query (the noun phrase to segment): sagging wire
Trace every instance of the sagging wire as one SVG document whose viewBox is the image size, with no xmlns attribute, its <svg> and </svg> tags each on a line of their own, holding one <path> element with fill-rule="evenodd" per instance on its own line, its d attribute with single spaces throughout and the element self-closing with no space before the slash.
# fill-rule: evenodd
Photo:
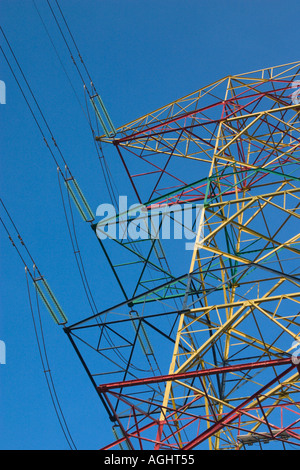
<svg viewBox="0 0 300 470">
<path fill-rule="evenodd" d="M 25 269 L 27 288 L 29 302 L 35 334 L 39 353 L 45 377 L 50 395 L 53 406 L 59 422 L 61 428 L 65 438 L 71 450 L 77 450 L 76 446 L 72 437 L 63 412 L 56 390 L 49 363 L 45 340 L 41 318 L 40 308 L 39 304 L 38 295 L 38 291 L 36 291 L 36 300 L 38 315 L 38 321 L 40 329 L 41 340 L 39 339 L 39 335 L 35 318 L 33 306 L 31 297 L 30 290 L 28 275 L 28 269 L 26 265 Z"/>
<path fill-rule="evenodd" d="M 71 79 L 65 67 L 49 31 L 37 6 L 35 0 L 32 0 L 39 17 L 44 28 L 61 66 L 72 89 L 78 103 L 86 119 L 92 133 L 94 143 L 105 181 L 106 186 L 110 195 L 111 201 L 113 201 L 112 190 L 111 175 L 109 171 L 107 163 L 105 159 L 101 145 L 98 146 L 95 140 L 95 131 L 93 127 L 88 105 L 86 98 L 86 87 L 84 84 L 84 92 L 85 98 L 86 112 L 79 98 Z M 104 166 L 102 165 L 104 161 Z M 83 79 L 82 74 L 81 77 Z"/>
<path fill-rule="evenodd" d="M 70 77 L 65 67 L 52 38 L 48 29 L 44 21 L 39 9 L 36 4 L 36 0 L 32 0 L 33 3 L 39 17 L 47 35 L 54 50 L 58 59 L 63 70 L 72 89 L 77 101 L 83 112 L 87 121 L 88 122 L 90 121 L 89 120 L 81 103 L 77 93 Z"/>
<path fill-rule="evenodd" d="M 22 254 L 2 217 L 0 217 L 0 221 L 9 239 L 16 250 L 22 262 L 27 269 L 27 271 L 31 278 L 37 292 L 47 308 L 51 316 L 55 322 L 60 325 L 65 325 L 68 320 L 62 308 L 56 298 L 47 281 L 41 273 L 36 264 L 17 228 L 10 215 L 2 199 L 0 197 L 0 202 L 10 220 L 17 235 L 17 237 L 22 247 L 25 251 L 33 265 L 34 273 L 29 270 L 27 262 Z M 34 275 L 37 271 L 38 276 Z"/>
<path fill-rule="evenodd" d="M 114 137 L 116 134 L 116 130 L 106 109 L 104 105 L 103 101 L 101 97 L 97 91 L 90 74 L 84 61 L 80 53 L 79 49 L 71 32 L 65 17 L 59 4 L 58 0 L 54 0 L 58 8 L 68 32 L 74 45 L 79 58 L 83 66 L 89 80 L 91 88 L 91 94 L 86 87 L 86 89 L 90 99 L 92 105 L 97 116 L 107 137 Z M 83 76 L 80 71 L 75 60 L 70 47 L 57 18 L 53 9 L 50 4 L 49 0 L 47 2 L 55 21 L 59 29 L 70 54 L 72 60 L 77 70 L 82 81 L 84 86 L 86 86 Z M 97 100 L 99 106 L 94 102 Z M 102 113 L 98 110 L 100 106 Z"/>
<path fill-rule="evenodd" d="M 16 81 L 35 121 L 42 135 L 43 139 L 55 162 L 59 175 L 63 178 L 68 191 L 68 198 L 72 197 L 76 206 L 84 221 L 91 221 L 88 219 L 93 219 L 93 214 L 88 205 L 77 183 L 72 174 L 60 149 L 55 140 L 50 128 L 40 107 L 8 41 L 4 33 L 2 28 L 0 29 L 16 62 L 18 67 L 34 101 L 51 136 L 51 138 L 63 161 L 65 167 L 66 177 L 64 174 L 50 146 L 30 104 L 11 66 L 9 61 L 2 48 L 0 48 Z M 37 333 L 36 323 L 34 316 L 30 294 L 29 285 L 28 290 L 29 299 L 38 345 L 46 379 L 56 413 L 69 445 L 72 449 L 72 444 L 76 448 L 72 438 L 67 436 L 68 430 L 56 394 L 47 357 L 43 358 L 41 346 Z M 35 278 L 30 272 L 25 261 L 25 265 L 27 284 L 29 274 L 34 280 L 36 290 L 38 310 L 40 315 L 38 300 L 39 295 L 54 319 L 58 324 L 57 318 L 54 314 L 44 293 L 41 289 Z M 43 283 L 48 295 L 49 293 L 57 309 L 59 305 L 45 280 L 41 275 L 39 280 Z M 79 264 L 83 267 L 81 256 L 78 247 L 77 240 L 75 234 L 76 246 L 72 245 L 79 256 L 78 268 Z M 86 281 L 85 291 L 88 297 L 88 290 L 91 296 L 91 293 L 86 278 L 85 272 L 83 270 L 82 278 L 82 282 Z M 102 152 L 102 158 L 98 157 L 102 166 L 102 159 L 105 165 L 106 171 L 110 172 Z M 117 351 L 115 351 L 121 360 L 128 365 L 123 356 Z M 46 354 L 43 332 L 42 333 L 42 344 L 44 347 L 44 353 Z M 96 94 L 97 100 L 101 102 L 101 98 Z M 138 369 L 132 363 L 131 365 L 134 369 Z M 72 216 L 72 224 L 74 228 L 74 221 Z M 66 430 L 62 427 L 64 422 Z M 64 314 L 59 309 L 59 313 Z M 59 412 L 62 416 L 62 419 L 59 415 Z M 109 185 L 106 179 L 107 186 Z"/>
<path fill-rule="evenodd" d="M 78 210 L 84 221 L 91 222 L 94 217 L 92 212 L 77 183 L 71 172 L 61 151 L 54 137 L 43 113 L 28 82 L 18 61 L 2 28 L 0 29 L 10 50 L 26 84 L 35 103 L 50 134 L 51 138 L 63 161 L 65 168 L 65 175 L 58 162 L 47 140 L 43 131 L 27 98 L 26 97 L 21 85 L 16 76 L 6 55 L 1 46 L 1 50 L 12 73 L 23 96 L 36 123 L 42 135 L 44 141 L 53 158 L 60 176 L 63 178 L 68 191 L 68 197 L 71 196 Z M 80 274 L 87 296 L 90 291 L 86 278 L 85 271 L 79 273 Z M 78 265 L 80 270 L 79 264 L 83 266 L 79 248 L 77 243 L 74 251 L 79 255 L 80 259 Z M 40 295 L 49 311 L 49 306 L 42 292 L 40 291 Z M 120 353 L 116 351 L 122 361 L 126 362 L 124 358 Z M 81 77 L 83 78 L 76 64 L 72 55 L 71 56 Z M 61 31 L 62 34 L 67 45 L 66 39 Z M 53 9 L 49 6 L 54 15 Z M 70 52 L 71 53 L 69 46 L 67 46 Z M 105 161 L 106 168 L 108 168 L 106 163 Z M 75 246 L 72 241 L 72 246 Z M 84 278 L 86 283 L 84 285 Z M 94 87 L 93 83 L 90 84 Z M 85 89 L 88 91 L 85 85 Z M 70 225 L 68 225 L 69 230 Z"/>
<path fill-rule="evenodd" d="M 117 189 L 107 163 L 102 147 L 101 142 L 96 143 L 96 133 L 93 127 L 87 99 L 87 89 L 84 84 L 84 95 L 88 118 L 93 140 L 102 172 L 111 202 L 117 207 L 117 200 L 116 195 Z M 99 124 L 96 118 L 96 127 L 99 135 Z M 113 187 L 114 184 L 116 191 L 116 193 Z"/>
<path fill-rule="evenodd" d="M 1 31 L 17 65 L 35 103 L 49 132 L 54 145 L 63 161 L 66 172 L 66 177 L 64 174 L 53 151 L 50 146 L 33 110 L 13 69 L 2 47 L 0 45 L 0 49 L 7 63 L 32 115 L 37 126 L 48 149 L 56 165 L 65 181 L 66 186 L 72 195 L 72 197 L 81 215 L 86 222 L 91 222 L 95 218 L 92 211 L 82 193 L 77 182 L 72 174 L 68 165 L 55 139 L 47 121 L 24 74 L 22 69 L 16 57 L 4 32 L 0 25 L 0 31 Z"/>
<path fill-rule="evenodd" d="M 98 312 L 98 310 L 89 285 L 79 248 L 78 244 L 75 224 L 72 210 L 72 206 L 70 202 L 70 197 L 67 193 L 68 199 L 68 203 L 69 209 L 71 216 L 71 225 L 68 220 L 66 204 L 64 198 L 60 182 L 60 174 L 58 171 L 58 178 L 63 206 L 69 233 L 74 253 L 81 278 L 88 301 L 90 305 L 91 310 L 94 315 Z M 107 333 L 103 331 L 103 335 L 113 350 L 115 354 L 122 363 L 126 366 L 128 365 L 128 362 L 122 353 L 115 347 L 113 342 L 111 338 Z M 144 369 L 141 369 L 132 363 L 130 365 L 133 370 L 137 370 L 144 371 Z M 100 327 L 100 325 L 104 325 L 101 320 L 96 317 L 96 321 Z M 110 358 L 101 353 L 106 359 L 113 363 L 115 362 Z M 125 372 L 125 369 L 122 370 Z"/>
<path fill-rule="evenodd" d="M 68 192 L 71 196 L 82 218 L 87 222 L 94 220 L 94 216 L 77 182 L 72 174 L 60 149 L 56 142 L 44 115 L 39 105 L 18 61 L 2 28 L 0 26 L 0 29 L 23 77 L 33 99 L 36 104 L 46 126 L 50 134 L 55 146 L 59 152 L 65 166 L 65 173 L 61 168 L 50 146 L 34 112 L 23 90 L 21 85 L 14 72 L 10 63 L 1 46 L 1 50 L 12 73 L 31 113 L 46 144 L 56 165 L 58 173 L 63 179 Z M 76 251 L 80 253 L 77 242 Z M 83 266 L 82 259 L 80 264 Z M 46 303 L 45 299 L 42 300 Z M 82 273 L 80 272 L 82 278 Z M 65 213 L 67 217 L 66 211 Z M 47 303 L 46 305 L 48 309 Z"/>
<path fill-rule="evenodd" d="M 117 207 L 117 200 L 115 191 L 113 185 L 116 187 L 103 152 L 101 144 L 98 146 L 95 140 L 95 131 L 92 124 L 92 121 L 88 106 L 86 94 L 90 98 L 91 96 L 82 74 L 72 53 L 71 49 L 59 23 L 58 19 L 48 0 L 48 5 L 66 45 L 72 60 L 80 77 L 84 87 L 86 105 L 88 120 L 92 134 L 94 143 L 98 156 L 105 182 L 111 202 Z M 57 1 L 56 2 L 72 40 L 76 48 L 80 61 L 83 65 L 86 72 L 91 83 L 91 87 L 95 89 L 92 79 L 83 60 L 76 43 L 61 9 Z M 68 184 L 68 189 L 82 217 L 85 218 L 81 210 L 73 196 L 70 184 Z M 140 255 L 141 254 L 138 247 L 134 247 Z M 97 118 L 96 121 L 97 130 L 99 125 Z M 51 36 L 46 28 L 47 33 L 51 40 Z M 42 21 L 41 15 L 37 8 L 37 10 Z M 54 45 L 53 41 L 50 42 Z M 56 48 L 55 50 L 58 55 Z"/>
<path fill-rule="evenodd" d="M 113 188 L 114 182 L 107 163 L 103 153 L 102 147 L 100 141 L 98 146 L 95 140 L 95 131 L 93 127 L 87 100 L 87 95 L 93 106 L 95 108 L 95 104 L 91 93 L 93 93 L 101 103 L 101 107 L 103 103 L 97 91 L 91 76 L 83 59 L 67 21 L 57 0 L 55 2 L 69 34 L 72 42 L 75 47 L 77 54 L 87 76 L 92 90 L 90 93 L 82 73 L 81 72 L 70 46 L 66 36 L 63 31 L 57 16 L 50 4 L 49 0 L 47 0 L 48 5 L 65 44 L 75 67 L 83 84 L 88 118 L 93 137 L 93 140 L 95 144 L 105 181 L 105 182 L 111 201 L 117 206 L 116 194 Z M 98 115 L 97 109 L 94 108 L 98 121 L 96 118 L 96 126 L 98 130 L 99 122 L 100 122 L 103 128 L 103 123 L 101 119 Z M 139 247 L 135 246 L 136 251 L 141 254 Z M 109 118 L 104 107 L 104 114 Z"/>
<path fill-rule="evenodd" d="M 67 320 L 58 302 L 45 279 L 38 268 L 31 254 L 4 203 L 0 197 L 1 204 L 13 227 L 16 232 L 19 242 L 33 264 L 33 272 L 31 272 L 25 259 L 17 245 L 17 244 L 2 217 L 0 217 L 0 221 L 12 245 L 15 249 L 25 268 L 26 280 L 29 302 L 33 323 L 37 344 L 47 384 L 50 394 L 52 402 L 62 430 L 70 449 L 77 450 L 64 416 L 55 387 L 51 371 L 46 348 L 44 332 L 42 326 L 41 314 L 39 304 L 39 296 L 47 308 L 51 316 L 57 324 L 62 325 L 66 324 Z M 40 340 L 34 313 L 29 284 L 29 276 L 35 288 L 38 313 L 41 335 L 41 340 Z M 61 319 L 58 318 L 60 314 Z"/>
<path fill-rule="evenodd" d="M 152 356 L 157 370 L 161 375 L 161 371 L 155 355 L 154 351 L 142 320 L 139 315 L 139 313 L 135 310 L 131 309 L 129 313 L 130 318 L 132 319 L 132 323 L 140 344 L 141 349 L 149 364 L 150 368 L 149 372 L 154 372 L 149 356 Z M 136 325 L 137 320 L 139 325 Z M 138 332 L 140 328 L 141 332 Z M 160 385 L 159 388 L 160 391 Z"/>
<path fill-rule="evenodd" d="M 16 76 L 2 48 L 1 49 L 13 75 L 18 85 L 36 123 L 56 165 L 59 175 L 63 178 L 68 194 L 70 194 L 83 220 L 88 222 L 94 219 L 94 215 L 83 194 L 76 180 L 72 174 L 60 149 L 54 138 L 50 128 L 42 111 L 26 78 L 18 61 L 2 28 L 0 27 L 3 35 L 15 60 L 29 90 L 47 127 L 55 146 L 59 152 L 65 166 L 65 173 L 61 168 L 52 150 L 47 141 L 44 133 L 39 123 L 31 106 L 26 97 L 21 85 Z M 80 253 L 77 242 L 76 251 Z M 83 270 L 83 263 L 81 258 L 81 265 Z M 83 280 L 81 271 L 80 274 Z M 65 214 L 67 218 L 66 211 Z"/>
<path fill-rule="evenodd" d="M 68 203 L 69 209 L 71 216 L 71 224 L 69 221 L 67 211 L 67 205 L 64 199 L 63 193 L 60 181 L 60 174 L 58 171 L 58 180 L 62 201 L 65 217 L 70 238 L 74 254 L 79 272 L 86 296 L 92 312 L 95 316 L 98 311 L 94 297 L 93 297 L 83 262 L 78 242 L 72 209 L 69 194 L 68 195 Z M 113 343 L 109 335 L 105 332 L 103 332 L 104 337 L 113 349 L 118 359 L 122 361 L 126 366 L 127 362 L 125 357 L 119 352 L 117 348 L 113 348 Z M 101 320 L 96 317 L 96 321 L 99 326 L 103 324 Z M 112 360 L 105 356 L 109 360 L 113 362 Z M 133 364 L 130 365 L 135 368 Z"/>
<path fill-rule="evenodd" d="M 60 179 L 60 173 L 58 169 L 57 174 L 58 178 L 58 182 L 64 213 L 68 231 L 73 251 L 77 265 L 79 273 L 88 302 L 90 305 L 92 312 L 97 311 L 97 308 L 91 292 L 89 286 L 84 267 L 78 242 L 76 235 L 76 232 L 73 237 L 72 233 L 71 228 L 68 216 L 65 202 Z M 73 232 L 75 232 L 75 229 L 73 218 L 72 219 Z"/>
<path fill-rule="evenodd" d="M 26 83 L 35 102 L 51 135 L 53 142 L 59 151 L 65 165 L 66 177 L 62 170 L 54 154 L 47 141 L 43 131 L 36 117 L 14 72 L 1 46 L 1 50 L 18 85 L 27 104 L 36 123 L 51 154 L 57 167 L 58 172 L 62 177 L 68 190 L 68 194 L 70 193 L 74 202 L 82 217 L 85 221 L 89 222 L 88 215 L 92 218 L 94 218 L 92 212 L 87 203 L 75 179 L 71 173 L 69 168 L 55 140 L 48 124 L 35 97 L 15 55 L 1 27 L 0 28 L 9 47 Z M 53 317 L 57 321 L 52 309 L 43 293 L 38 287 L 39 294 L 41 295 L 43 301 Z M 48 291 L 48 287 L 46 284 L 46 288 Z M 78 200 L 79 196 L 81 200 Z"/>
</svg>

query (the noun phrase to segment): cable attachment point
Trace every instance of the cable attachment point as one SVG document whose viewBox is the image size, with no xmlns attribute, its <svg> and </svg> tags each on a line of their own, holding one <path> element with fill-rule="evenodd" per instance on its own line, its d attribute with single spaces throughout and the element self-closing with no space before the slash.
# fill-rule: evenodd
<svg viewBox="0 0 300 470">
<path fill-rule="evenodd" d="M 33 279 L 34 285 L 39 295 L 56 324 L 63 325 L 61 324 L 66 324 L 68 320 L 61 307 L 45 279 Z"/>
<path fill-rule="evenodd" d="M 116 130 L 105 107 L 101 97 L 97 94 L 90 98 L 90 99 L 95 112 L 102 127 L 107 137 L 114 137 L 116 134 Z M 95 101 L 97 98 L 98 106 Z M 101 111 L 103 115 L 103 117 L 102 118 Z"/>
</svg>

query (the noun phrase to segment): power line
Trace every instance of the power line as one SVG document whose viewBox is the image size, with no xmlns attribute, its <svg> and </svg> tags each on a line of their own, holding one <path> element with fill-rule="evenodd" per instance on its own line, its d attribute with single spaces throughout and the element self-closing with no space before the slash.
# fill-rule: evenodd
<svg viewBox="0 0 300 470">
<path fill-rule="evenodd" d="M 25 268 L 26 280 L 29 302 L 37 344 L 47 384 L 55 411 L 64 435 L 71 449 L 73 447 L 76 451 L 76 446 L 73 440 L 61 407 L 53 379 L 48 358 L 44 334 L 42 324 L 38 296 L 41 291 L 37 286 L 37 282 L 42 281 L 43 277 L 21 235 L 6 206 L 1 198 L 0 199 L 1 204 L 5 212 L 17 235 L 19 241 L 33 265 L 33 272 L 31 272 L 25 259 L 17 245 L 11 233 L 2 217 L 0 217 L 0 221 L 13 246 L 17 252 Z M 41 340 L 39 337 L 30 292 L 28 276 L 32 279 L 36 289 L 36 298 L 38 313 L 41 335 Z M 37 272 L 38 276 L 34 273 Z"/>
<path fill-rule="evenodd" d="M 34 328 L 37 343 L 40 357 L 42 364 L 43 370 L 48 388 L 54 408 L 62 430 L 64 435 L 71 450 L 77 450 L 76 446 L 70 432 L 59 401 L 52 375 L 48 358 L 42 324 L 39 304 L 38 297 L 36 291 L 36 299 L 38 314 L 38 318 L 40 327 L 41 335 L 41 341 L 39 338 L 32 302 L 30 293 L 30 289 L 28 280 L 27 269 L 25 269 L 26 275 L 27 289 L 30 307 Z"/>
<path fill-rule="evenodd" d="M 111 201 L 117 203 L 114 195 L 114 191 L 112 187 L 112 177 L 110 172 L 105 158 L 103 152 L 100 142 L 99 142 L 98 146 L 95 140 L 95 131 L 93 127 L 91 118 L 88 107 L 88 104 L 86 100 L 86 84 L 84 84 L 84 95 L 85 99 L 86 111 L 85 111 L 76 91 L 71 79 L 64 65 L 62 60 L 44 20 L 36 4 L 35 0 L 32 0 L 35 8 L 41 21 L 44 28 L 53 48 L 61 66 L 72 89 L 78 103 L 90 128 L 92 134 L 93 140 L 101 167 L 105 182 Z M 98 122 L 96 119 L 96 124 L 98 127 Z M 82 59 L 85 69 L 86 67 Z M 105 164 L 103 166 L 102 160 Z M 73 39 L 75 44 L 74 37 Z"/>
<path fill-rule="evenodd" d="M 42 16 L 39 9 L 38 8 L 35 0 L 32 0 L 35 8 L 43 26 L 48 37 L 55 52 L 58 59 L 63 70 L 72 89 L 78 103 L 88 123 L 89 123 L 89 120 L 87 115 L 80 101 L 79 97 L 77 93 L 70 77 L 65 67 L 57 49 L 52 38 L 50 33 Z"/>
<path fill-rule="evenodd" d="M 26 97 L 21 85 L 16 76 L 9 61 L 2 48 L 1 50 L 28 106 L 48 148 L 56 164 L 58 172 L 62 177 L 67 186 L 71 218 L 71 225 L 68 219 L 66 208 L 64 204 L 63 195 L 62 198 L 64 211 L 67 221 L 68 229 L 71 239 L 74 254 L 76 258 L 76 261 L 84 288 L 86 294 L 94 315 L 97 310 L 86 275 L 76 235 L 75 227 L 72 210 L 69 197 L 70 192 L 76 204 L 75 196 L 69 184 L 70 180 L 74 181 L 75 185 L 75 180 L 60 150 L 60 153 L 65 164 L 65 171 L 69 173 L 70 177 L 65 176 L 63 171 L 60 166 L 46 139 L 45 135 L 27 98 Z M 16 62 L 21 73 L 37 106 L 50 133 L 55 146 L 59 148 L 55 140 L 52 132 L 29 84 L 16 57 L 2 28 L 0 27 L 2 33 Z M 115 352 L 119 357 L 119 359 L 124 360 L 118 351 Z M 71 233 L 70 226 L 73 228 L 73 238 Z M 77 208 L 81 210 L 77 201 Z M 53 316 L 53 311 L 48 308 Z M 77 194 L 81 194 L 80 190 Z M 24 260 L 23 261 L 26 267 L 26 264 Z M 19 254 L 21 256 L 20 251 Z M 32 277 L 34 281 L 33 275 Z"/>
<path fill-rule="evenodd" d="M 63 31 L 57 16 L 50 4 L 49 0 L 47 0 L 48 5 L 57 26 L 63 39 L 73 63 L 82 82 L 85 95 L 85 101 L 87 113 L 85 115 L 88 119 L 89 126 L 92 134 L 93 140 L 101 167 L 105 182 L 111 201 L 117 204 L 113 185 L 112 176 L 110 172 L 100 143 L 97 144 L 95 140 L 95 132 L 89 111 L 89 107 L 86 98 L 86 93 L 91 103 L 94 96 L 99 96 L 94 83 L 84 61 L 65 17 L 57 0 L 56 3 L 68 32 L 77 51 L 80 62 L 83 66 L 90 83 L 91 91 L 89 89 L 78 64 L 72 52 L 71 47 Z M 54 45 L 49 33 L 47 32 L 52 44 Z M 59 60 L 66 74 L 66 71 L 59 58 Z M 98 121 L 96 118 L 96 125 L 98 128 Z M 42 20 L 40 13 L 39 14 L 39 15 Z"/>
</svg>

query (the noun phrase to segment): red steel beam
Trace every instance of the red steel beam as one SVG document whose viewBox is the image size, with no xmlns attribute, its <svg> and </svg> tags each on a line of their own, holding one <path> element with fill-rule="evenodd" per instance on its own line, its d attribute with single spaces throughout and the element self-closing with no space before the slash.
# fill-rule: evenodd
<svg viewBox="0 0 300 470">
<path fill-rule="evenodd" d="M 132 380 L 109 383 L 99 385 L 97 388 L 100 393 L 110 391 L 108 390 L 119 388 L 142 385 L 148 385 L 161 382 L 189 378 L 193 378 L 224 373 L 236 372 L 247 369 L 250 370 L 260 368 L 271 367 L 283 365 L 291 365 L 291 358 L 285 358 L 283 359 L 279 359 L 264 361 L 240 364 L 222 367 L 217 367 L 210 369 L 205 369 L 171 374 Z"/>
</svg>

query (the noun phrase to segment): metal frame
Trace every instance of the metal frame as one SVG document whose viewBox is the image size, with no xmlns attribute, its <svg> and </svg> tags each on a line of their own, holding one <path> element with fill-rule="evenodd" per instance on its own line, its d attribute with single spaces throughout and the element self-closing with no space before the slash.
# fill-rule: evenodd
<svg viewBox="0 0 300 470">
<path fill-rule="evenodd" d="M 300 62 L 224 78 L 118 129 L 113 137 L 99 136 L 96 140 L 113 144 L 124 167 L 133 195 L 150 210 L 154 206 L 203 203 L 205 209 L 202 224 L 197 235 L 188 270 L 179 266 L 187 260 L 183 247 L 172 251 L 171 241 L 151 240 L 99 241 L 125 300 L 113 307 L 65 328 L 114 424 L 114 430 L 120 436 L 104 449 L 119 448 L 125 444 L 131 449 L 239 449 L 255 442 L 262 446 L 273 441 L 287 449 L 299 445 L 299 367 L 292 359 L 292 343 L 299 340 L 300 262 L 299 235 L 300 179 L 299 169 L 300 127 L 300 105 L 291 103 L 291 88 L 300 71 Z M 102 378 L 106 375 L 114 379 L 103 383 Z"/>
</svg>

